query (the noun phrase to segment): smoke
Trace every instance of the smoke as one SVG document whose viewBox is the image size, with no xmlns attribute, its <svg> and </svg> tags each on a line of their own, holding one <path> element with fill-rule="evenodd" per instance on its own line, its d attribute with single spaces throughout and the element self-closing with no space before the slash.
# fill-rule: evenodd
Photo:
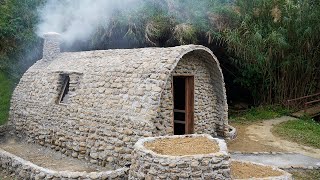
<svg viewBox="0 0 320 180">
<path fill-rule="evenodd" d="M 46 4 L 39 10 L 40 16 L 40 23 L 37 28 L 37 34 L 42 37 L 44 33 L 53 31 L 62 34 L 63 39 L 66 44 L 71 44 L 77 40 L 87 40 L 92 34 L 96 28 L 103 24 L 107 24 L 113 12 L 117 10 L 123 11 L 124 10 L 128 10 L 136 8 L 139 0 L 74 0 L 48 0 Z"/>
<path fill-rule="evenodd" d="M 131 47 L 130 43 L 132 43 L 133 47 L 140 46 L 144 40 L 152 45 L 169 44 L 164 40 L 169 39 L 171 44 L 180 44 L 197 43 L 195 27 L 202 31 L 209 32 L 218 25 L 216 16 L 211 13 L 207 13 L 224 3 L 234 0 L 203 0 L 199 1 L 191 0 L 99 0 L 47 0 L 45 4 L 39 9 L 40 17 L 40 22 L 37 28 L 37 33 L 40 37 L 45 33 L 54 31 L 61 34 L 65 45 L 77 49 L 90 49 L 83 43 L 77 42 L 89 42 L 88 40 L 94 39 L 95 44 L 102 44 L 98 48 L 105 47 L 114 47 L 106 44 L 110 42 L 116 47 Z M 160 31 L 165 27 L 168 31 Z M 167 15 L 161 17 L 162 13 Z M 210 35 L 208 39 L 212 39 Z M 99 40 L 95 39 L 99 36 Z M 117 22 L 113 24 L 110 22 Z"/>
</svg>

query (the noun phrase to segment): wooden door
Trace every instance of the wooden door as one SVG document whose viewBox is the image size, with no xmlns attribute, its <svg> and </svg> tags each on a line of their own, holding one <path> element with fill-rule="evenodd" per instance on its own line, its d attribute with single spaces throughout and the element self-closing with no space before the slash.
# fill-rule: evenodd
<svg viewBox="0 0 320 180">
<path fill-rule="evenodd" d="M 175 135 L 192 134 L 194 131 L 194 76 L 173 76 L 173 90 L 174 108 L 173 112 L 174 116 L 173 120 L 174 132 Z"/>
</svg>

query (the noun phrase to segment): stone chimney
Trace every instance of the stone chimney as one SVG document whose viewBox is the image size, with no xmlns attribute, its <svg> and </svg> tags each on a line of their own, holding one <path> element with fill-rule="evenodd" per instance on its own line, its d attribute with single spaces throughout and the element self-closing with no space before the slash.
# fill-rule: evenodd
<svg viewBox="0 0 320 180">
<path fill-rule="evenodd" d="M 60 54 L 60 48 L 61 36 L 59 33 L 53 32 L 49 32 L 44 34 L 44 38 L 43 55 L 43 60 L 46 61 L 50 61 L 56 57 L 56 56 Z"/>
</svg>

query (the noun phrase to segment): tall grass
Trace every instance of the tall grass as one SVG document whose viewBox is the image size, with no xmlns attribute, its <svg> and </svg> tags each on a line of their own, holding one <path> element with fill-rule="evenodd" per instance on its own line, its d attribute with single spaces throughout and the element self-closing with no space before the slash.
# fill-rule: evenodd
<svg viewBox="0 0 320 180">
<path fill-rule="evenodd" d="M 10 100 L 12 92 L 11 83 L 7 76 L 3 73 L 0 70 L 0 125 L 4 124 L 7 121 L 9 112 L 10 104 Z"/>
<path fill-rule="evenodd" d="M 319 59 L 320 55 L 320 4 L 310 0 L 304 0 L 300 1 L 294 0 L 279 0 L 275 1 L 267 0 L 254 0 L 250 1 L 244 0 L 239 0 L 229 7 L 235 10 L 225 13 L 232 25 L 221 31 L 222 35 L 221 39 L 227 44 L 230 53 L 233 54 L 233 62 L 239 69 L 240 74 L 237 80 L 244 86 L 252 90 L 253 95 L 258 102 L 256 103 L 281 103 L 285 100 L 310 94 L 316 92 L 320 74 L 320 63 Z"/>
<path fill-rule="evenodd" d="M 270 119 L 277 118 L 279 117 L 288 115 L 290 112 L 290 110 L 277 105 L 269 105 L 267 106 L 261 106 L 252 108 L 240 113 L 231 113 L 229 114 L 230 118 L 230 122 L 238 123 L 243 124 L 249 124 L 265 120 Z"/>
</svg>

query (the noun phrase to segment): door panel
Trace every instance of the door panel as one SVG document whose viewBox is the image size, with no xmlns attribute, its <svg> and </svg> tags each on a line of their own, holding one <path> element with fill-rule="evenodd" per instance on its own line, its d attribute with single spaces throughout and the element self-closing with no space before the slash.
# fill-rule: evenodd
<svg viewBox="0 0 320 180">
<path fill-rule="evenodd" d="M 194 130 L 194 77 L 192 76 L 174 76 L 173 79 L 173 84 L 174 112 L 174 118 L 173 122 L 174 126 L 174 135 L 192 134 Z"/>
<path fill-rule="evenodd" d="M 186 80 L 186 87 L 185 85 L 186 93 L 186 113 L 186 134 L 192 134 L 194 131 L 194 78 L 193 76 L 191 77 L 187 77 Z"/>
</svg>

